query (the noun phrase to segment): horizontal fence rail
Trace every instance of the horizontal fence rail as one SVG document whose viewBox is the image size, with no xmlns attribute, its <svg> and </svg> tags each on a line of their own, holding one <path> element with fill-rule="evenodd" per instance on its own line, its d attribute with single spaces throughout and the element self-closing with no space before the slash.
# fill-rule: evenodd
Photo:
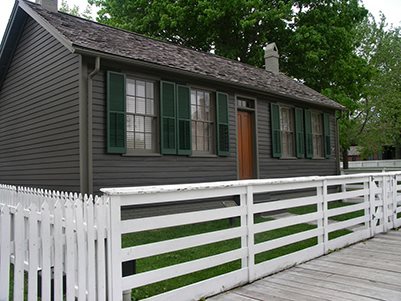
<svg viewBox="0 0 401 301">
<path fill-rule="evenodd" d="M 192 277 L 198 273 L 214 269 L 224 270 L 220 274 L 196 281 L 184 286 L 152 296 L 145 300 L 197 300 L 255 280 L 322 255 L 334 250 L 401 226 L 401 172 L 364 174 L 341 176 L 292 178 L 264 180 L 253 180 L 164 186 L 101 189 L 110 199 L 110 258 L 111 266 L 110 277 L 113 300 L 122 300 L 123 292 L 127 293 L 130 289 L 140 290 L 150 285 L 167 285 L 169 280 L 180 279 L 185 282 L 185 275 Z M 189 200 L 205 201 L 212 198 L 218 198 L 231 206 L 193 211 L 184 210 L 180 213 L 170 213 L 126 219 L 122 217 L 122 212 L 157 203 L 160 207 L 165 204 L 187 206 Z M 187 258 L 181 262 L 173 262 L 165 266 L 144 267 L 131 274 L 123 273 L 123 265 L 137 261 L 137 267 L 143 262 L 167 261 L 183 252 L 202 253 L 204 248 L 212 249 L 223 242 L 226 247 L 202 257 Z M 231 221 L 226 228 L 211 228 L 207 233 L 191 233 L 181 237 L 182 227 L 195 228 L 201 225 L 216 225 L 223 220 Z M 157 241 L 146 241 L 154 236 L 164 236 Z M 126 240 L 136 242 L 132 245 L 126 244 Z M 144 241 L 139 243 L 139 237 L 145 237 Z M 168 237 L 176 232 L 178 237 Z M 225 271 L 223 266 L 232 266 Z M 227 248 L 232 242 L 233 248 Z"/>
<path fill-rule="evenodd" d="M 107 283 L 106 264 L 106 243 L 108 219 L 107 199 L 103 197 L 84 196 L 76 194 L 11 186 L 0 185 L 0 300 L 39 300 L 68 300 L 106 300 L 106 287 Z"/>
</svg>

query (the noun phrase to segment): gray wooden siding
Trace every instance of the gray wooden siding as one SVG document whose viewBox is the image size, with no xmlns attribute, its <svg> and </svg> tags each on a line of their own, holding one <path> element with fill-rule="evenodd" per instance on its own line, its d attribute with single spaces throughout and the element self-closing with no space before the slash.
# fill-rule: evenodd
<svg viewBox="0 0 401 301">
<path fill-rule="evenodd" d="M 236 162 L 236 147 L 235 112 L 233 95 L 230 95 L 229 119 L 230 121 L 230 157 L 194 157 L 169 155 L 159 156 L 124 156 L 117 154 L 106 154 L 106 125 L 105 72 L 101 72 L 94 78 L 93 121 L 93 179 L 94 193 L 103 187 L 112 187 L 168 184 L 230 180 L 237 179 Z M 173 77 L 168 80 L 175 81 Z"/>
<path fill-rule="evenodd" d="M 236 126 L 235 95 L 254 97 L 257 101 L 257 122 L 259 161 L 259 178 L 285 177 L 315 175 L 329 175 L 336 174 L 336 161 L 334 151 L 330 159 L 314 160 L 304 159 L 288 160 L 271 158 L 270 106 L 270 102 L 279 100 L 261 95 L 255 95 L 242 91 L 238 91 L 225 87 L 220 87 L 214 83 L 200 83 L 192 79 L 186 79 L 187 84 L 207 87 L 214 90 L 227 92 L 229 96 L 230 140 L 230 158 L 221 157 L 207 158 L 168 155 L 162 156 L 124 156 L 106 153 L 106 127 L 105 71 L 96 76 L 94 80 L 94 106 L 93 153 L 94 157 L 93 170 L 94 177 L 93 182 L 95 192 L 103 187 L 122 186 L 156 185 L 165 184 L 230 180 L 237 180 L 236 133 Z M 335 124 L 334 115 L 331 116 L 332 146 L 335 147 Z M 173 76 L 163 75 L 166 80 L 176 81 Z M 148 69 L 147 73 L 152 74 Z"/>
<path fill-rule="evenodd" d="M 79 57 L 71 53 L 32 19 L 28 18 L 0 93 L 0 183 L 31 186 L 70 191 L 80 191 L 79 172 Z"/>
</svg>

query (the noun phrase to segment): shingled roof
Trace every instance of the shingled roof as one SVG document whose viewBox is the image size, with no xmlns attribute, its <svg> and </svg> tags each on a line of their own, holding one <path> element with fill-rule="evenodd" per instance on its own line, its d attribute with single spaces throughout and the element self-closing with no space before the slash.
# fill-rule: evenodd
<svg viewBox="0 0 401 301">
<path fill-rule="evenodd" d="M 115 28 L 59 12 L 51 12 L 44 9 L 39 5 L 23 0 L 19 1 L 26 4 L 69 42 L 74 49 L 87 49 L 98 52 L 117 56 L 192 73 L 196 76 L 202 76 L 236 85 L 287 97 L 297 100 L 337 109 L 344 109 L 341 105 L 306 86 L 281 73 L 277 74 L 239 62 L 208 53 L 197 51 L 170 43 L 146 37 L 142 35 Z"/>
</svg>

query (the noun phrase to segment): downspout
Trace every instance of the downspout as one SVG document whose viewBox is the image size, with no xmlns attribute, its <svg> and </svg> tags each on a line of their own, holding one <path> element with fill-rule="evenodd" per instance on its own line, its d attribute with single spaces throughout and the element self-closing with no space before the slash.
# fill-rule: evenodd
<svg viewBox="0 0 401 301">
<path fill-rule="evenodd" d="M 92 134 L 93 130 L 93 107 L 92 109 L 93 103 L 93 79 L 95 75 L 97 75 L 100 70 L 100 58 L 98 55 L 95 60 L 95 67 L 93 71 L 89 74 L 88 79 L 88 88 L 87 111 L 87 122 L 88 140 L 87 157 L 88 179 L 88 193 L 91 194 L 93 193 L 93 140 L 92 142 L 93 136 Z"/>
</svg>

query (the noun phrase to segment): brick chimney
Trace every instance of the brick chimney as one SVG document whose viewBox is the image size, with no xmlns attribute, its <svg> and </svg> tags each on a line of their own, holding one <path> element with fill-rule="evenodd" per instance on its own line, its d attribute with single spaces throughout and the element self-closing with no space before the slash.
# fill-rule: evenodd
<svg viewBox="0 0 401 301">
<path fill-rule="evenodd" d="M 265 50 L 265 69 L 275 74 L 279 74 L 279 56 L 278 49 L 275 43 L 274 42 L 267 45 L 264 50 Z"/>
<path fill-rule="evenodd" d="M 43 8 L 53 12 L 58 12 L 58 0 L 35 0 L 35 4 L 36 3 L 42 6 Z"/>
</svg>

